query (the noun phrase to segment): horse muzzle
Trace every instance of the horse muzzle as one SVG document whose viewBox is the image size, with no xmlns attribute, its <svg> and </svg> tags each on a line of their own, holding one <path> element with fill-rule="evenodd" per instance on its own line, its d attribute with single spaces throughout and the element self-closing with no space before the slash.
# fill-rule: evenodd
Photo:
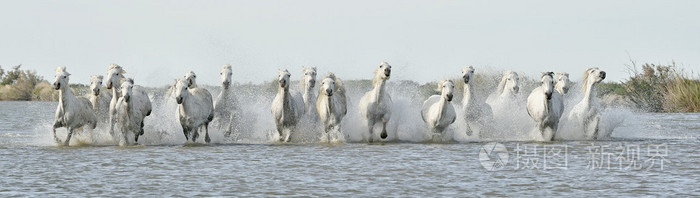
<svg viewBox="0 0 700 198">
<path fill-rule="evenodd" d="M 286 87 L 286 81 L 285 80 L 281 80 L 279 81 L 280 87 Z"/>
<path fill-rule="evenodd" d="M 325 95 L 330 96 L 334 95 L 333 94 L 333 91 L 330 89 L 326 89 L 325 91 Z"/>
<path fill-rule="evenodd" d="M 547 100 L 551 100 L 552 96 L 552 92 L 547 92 L 545 93 L 546 97 Z"/>
<path fill-rule="evenodd" d="M 603 79 L 607 78 L 606 77 L 606 72 L 602 71 L 600 73 L 600 77 Z"/>
<path fill-rule="evenodd" d="M 450 102 L 451 102 L 453 98 L 453 94 L 447 94 L 446 97 L 447 101 Z"/>
<path fill-rule="evenodd" d="M 112 85 L 111 81 L 108 81 L 106 85 L 107 89 L 112 89 Z"/>
<path fill-rule="evenodd" d="M 130 101 L 130 95 L 125 95 L 123 96 L 125 101 L 128 102 Z"/>
<path fill-rule="evenodd" d="M 512 89 L 514 93 L 518 93 L 519 89 L 519 87 L 518 86 L 514 86 L 516 87 L 512 87 L 514 88 Z"/>
<path fill-rule="evenodd" d="M 225 88 L 229 88 L 230 86 L 230 82 L 226 81 L 225 80 L 222 84 L 222 87 Z"/>
<path fill-rule="evenodd" d="M 390 69 L 386 69 L 385 68 L 384 73 L 386 77 L 390 77 L 391 73 L 391 70 Z"/>
<path fill-rule="evenodd" d="M 315 80 L 311 80 L 308 82 L 311 88 L 315 87 L 316 81 Z"/>
<path fill-rule="evenodd" d="M 176 97 L 176 100 L 177 104 L 182 104 L 183 101 L 183 97 Z"/>
<path fill-rule="evenodd" d="M 469 83 L 470 79 L 469 76 L 465 76 L 463 77 L 464 81 L 465 84 Z"/>
<path fill-rule="evenodd" d="M 53 85 L 55 90 L 59 90 L 60 88 L 60 83 L 59 82 L 55 82 Z"/>
</svg>

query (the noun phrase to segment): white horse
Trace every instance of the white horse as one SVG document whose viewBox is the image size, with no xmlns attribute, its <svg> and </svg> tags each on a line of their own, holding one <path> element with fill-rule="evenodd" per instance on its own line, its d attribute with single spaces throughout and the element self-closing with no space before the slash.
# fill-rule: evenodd
<svg viewBox="0 0 700 198">
<path fill-rule="evenodd" d="M 313 120 L 317 120 L 318 116 L 316 113 L 316 101 L 317 97 L 314 94 L 314 88 L 316 83 L 317 69 L 316 67 L 303 67 L 303 76 L 301 81 L 302 96 L 304 103 L 305 115 L 313 116 Z"/>
<path fill-rule="evenodd" d="M 129 78 L 121 84 L 121 96 L 118 100 L 116 107 L 117 121 L 121 125 L 122 139 L 119 144 L 122 145 L 131 145 L 127 137 L 129 131 L 134 134 L 134 143 L 137 143 L 140 136 L 144 134 L 143 125 L 144 127 L 144 120 L 146 116 L 150 115 L 150 111 L 145 111 L 142 109 L 150 108 L 150 104 L 137 101 L 132 97 L 134 93 L 133 91 L 134 83 L 133 79 Z"/>
<path fill-rule="evenodd" d="M 127 79 L 124 75 L 126 72 L 122 67 L 116 64 L 111 64 L 108 69 L 107 81 L 106 85 L 107 89 L 112 89 L 112 98 L 110 102 L 109 111 L 110 130 L 109 131 L 111 135 L 115 141 L 117 140 L 115 136 L 114 130 L 114 126 L 117 121 L 116 108 L 118 101 L 118 99 L 122 97 L 121 93 L 121 89 L 116 87 L 121 85 Z M 149 116 L 152 110 L 152 105 L 149 96 L 143 88 L 139 86 L 134 86 L 132 91 L 132 95 L 130 99 L 134 105 L 138 104 L 140 113 Z M 143 126 L 142 125 L 139 131 L 143 131 Z"/>
<path fill-rule="evenodd" d="M 563 102 L 562 97 L 558 92 L 554 90 L 554 81 L 553 72 L 543 72 L 541 78 L 542 84 L 533 90 L 527 99 L 527 111 L 537 124 L 541 137 L 540 141 L 552 141 L 556 133 L 560 118 L 563 112 Z"/>
<path fill-rule="evenodd" d="M 489 99 L 485 102 L 490 105 L 495 115 L 496 114 L 503 114 L 511 109 L 514 102 L 517 99 L 516 94 L 518 94 L 520 85 L 519 84 L 519 77 L 517 73 L 509 70 L 506 70 L 499 84 L 497 91 L 494 96 L 489 97 Z"/>
<path fill-rule="evenodd" d="M 279 85 L 277 94 L 272 102 L 271 111 L 276 123 L 276 129 L 280 136 L 280 141 L 290 142 L 291 128 L 296 126 L 300 118 L 304 112 L 304 106 L 303 99 L 297 94 L 292 95 L 289 90 L 289 86 L 291 74 L 286 70 L 278 70 L 278 79 Z"/>
<path fill-rule="evenodd" d="M 91 107 L 90 101 L 86 98 L 80 97 L 76 97 L 69 86 L 69 78 L 70 74 L 67 72 L 66 67 L 57 67 L 56 72 L 55 81 L 53 84 L 55 90 L 59 90 L 60 95 L 57 109 L 55 115 L 55 120 L 52 129 L 54 139 L 57 144 L 61 142 L 56 135 L 56 128 L 65 127 L 68 132 L 67 136 L 64 142 L 64 146 L 68 146 L 73 133 L 75 129 L 87 126 L 93 129 L 96 127 L 97 119 Z"/>
<path fill-rule="evenodd" d="M 464 81 L 464 90 L 462 104 L 462 111 L 464 114 L 464 119 L 466 123 L 468 135 L 474 135 L 475 130 L 480 133 L 476 135 L 478 137 L 488 122 L 492 119 L 493 115 L 491 107 L 486 104 L 482 98 L 478 98 L 475 93 L 473 86 L 474 73 L 474 69 L 471 65 L 466 67 L 462 68 L 462 78 Z"/>
<path fill-rule="evenodd" d="M 107 123 L 109 116 L 108 117 L 109 105 L 110 101 L 112 97 L 111 93 L 102 90 L 103 75 L 94 75 L 90 77 L 90 86 L 91 92 L 88 96 L 88 98 L 92 104 L 93 111 L 94 111 L 98 119 L 98 121 L 102 122 Z"/>
<path fill-rule="evenodd" d="M 595 92 L 595 85 L 605 79 L 606 73 L 596 67 L 586 69 L 583 76 L 582 86 L 584 94 L 583 100 L 576 105 L 574 107 L 569 114 L 569 121 L 578 123 L 583 130 L 584 138 L 596 140 L 594 139 L 604 138 L 599 136 L 599 122 L 600 118 L 599 107 Z"/>
<path fill-rule="evenodd" d="M 380 136 L 383 140 L 388 137 L 386 129 L 387 123 L 390 120 L 391 116 L 392 99 L 386 92 L 386 81 L 390 78 L 391 70 L 391 66 L 386 62 L 381 62 L 378 68 L 374 72 L 373 84 L 374 88 L 363 96 L 360 101 L 359 106 L 361 115 L 365 118 L 365 122 L 369 132 L 369 136 L 368 140 L 370 143 L 374 141 L 374 127 L 376 123 L 381 122 L 382 126 L 382 131 Z"/>
<path fill-rule="evenodd" d="M 188 141 L 191 139 L 194 143 L 202 130 L 205 134 L 205 142 L 209 143 L 211 140 L 208 133 L 208 124 L 213 120 L 214 114 L 213 102 L 211 94 L 205 88 L 189 88 L 189 84 L 185 78 L 176 80 L 176 86 L 174 94 L 178 106 L 179 120 L 183 130 L 183 133 Z"/>
<path fill-rule="evenodd" d="M 427 125 L 432 135 L 440 134 L 441 135 L 448 126 L 455 122 L 456 118 L 456 112 L 451 102 L 453 97 L 454 87 L 453 81 L 449 80 L 445 80 L 438 83 L 438 88 L 442 95 L 434 95 L 425 100 L 422 107 L 421 112 L 422 118 Z"/>
<path fill-rule="evenodd" d="M 555 89 L 563 96 L 568 93 L 569 88 L 571 87 L 572 83 L 569 79 L 569 75 L 568 73 L 560 72 L 561 73 L 556 73 L 556 78 Z"/>
<path fill-rule="evenodd" d="M 343 86 L 341 79 L 337 78 L 334 73 L 330 73 L 322 80 L 316 104 L 316 108 L 321 121 L 322 121 L 327 136 L 331 130 L 336 130 L 339 132 L 342 119 L 347 113 L 347 107 L 346 92 Z M 332 139 L 328 136 L 328 142 Z"/>
<path fill-rule="evenodd" d="M 218 126 L 219 129 L 224 129 L 224 136 L 229 137 L 236 124 L 237 124 L 235 119 L 234 121 L 234 117 L 238 108 L 236 100 L 230 88 L 231 81 L 232 75 L 232 66 L 227 64 L 221 67 L 220 75 L 222 84 L 222 88 L 221 92 L 216 99 L 214 104 L 214 108 L 215 116 L 214 115 L 215 122 Z"/>
</svg>

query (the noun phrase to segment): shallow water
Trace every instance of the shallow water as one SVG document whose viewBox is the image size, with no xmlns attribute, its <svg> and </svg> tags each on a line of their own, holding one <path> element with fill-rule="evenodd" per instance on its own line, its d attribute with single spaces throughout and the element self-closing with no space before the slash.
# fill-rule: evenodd
<svg viewBox="0 0 700 198">
<path fill-rule="evenodd" d="M 54 146 L 49 132 L 57 103 L 49 102 L 0 102 L 0 176 L 0 196 L 99 196 L 275 196 L 311 195 L 316 196 L 513 196 L 536 195 L 621 196 L 700 196 L 700 170 L 697 164 L 700 159 L 700 114 L 656 114 L 607 112 L 626 118 L 612 130 L 612 139 L 607 141 L 561 141 L 549 143 L 510 141 L 505 137 L 444 144 L 417 143 L 409 140 L 376 144 L 356 143 L 325 144 L 321 143 L 279 144 L 271 143 L 263 137 L 252 136 L 246 141 L 228 141 L 213 133 L 216 144 L 184 144 L 184 139 L 172 122 L 154 121 L 147 125 L 143 146 L 118 147 L 113 145 L 103 137 L 94 137 L 78 134 L 71 147 Z M 504 166 L 489 166 L 498 159 L 502 161 Z M 506 150 L 491 150 L 500 143 Z M 59 132 L 61 138 L 65 138 L 65 132 Z"/>
</svg>

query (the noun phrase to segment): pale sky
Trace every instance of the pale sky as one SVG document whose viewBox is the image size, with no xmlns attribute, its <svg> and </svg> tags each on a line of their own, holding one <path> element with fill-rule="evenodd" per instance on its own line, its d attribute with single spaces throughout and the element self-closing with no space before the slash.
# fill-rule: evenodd
<svg viewBox="0 0 700 198">
<path fill-rule="evenodd" d="M 88 75 L 105 74 L 110 63 L 121 64 L 138 84 L 149 86 L 165 85 L 190 70 L 197 72 L 199 84 L 219 85 L 219 66 L 229 63 L 234 67 L 233 81 L 258 83 L 276 78 L 278 68 L 289 68 L 293 80 L 298 80 L 303 66 L 317 66 L 321 75 L 331 70 L 344 79 L 369 79 L 380 61 L 387 61 L 393 66 L 392 79 L 411 79 L 422 83 L 456 76 L 462 66 L 473 65 L 478 69 L 488 67 L 495 70 L 512 69 L 533 76 L 543 71 L 570 72 L 573 80 L 579 80 L 584 67 L 596 66 L 608 72 L 608 80 L 619 81 L 628 77 L 624 64 L 629 63 L 628 53 L 635 61 L 666 64 L 674 61 L 688 70 L 700 72 L 700 0 L 677 1 L 608 0 L 600 1 L 521 1 L 316 1 L 185 1 L 177 0 L 155 1 L 37 1 L 1 0 L 0 5 L 0 64 L 5 70 L 22 63 L 24 69 L 33 69 L 52 82 L 55 66 L 67 66 L 72 83 L 88 83 Z"/>
</svg>

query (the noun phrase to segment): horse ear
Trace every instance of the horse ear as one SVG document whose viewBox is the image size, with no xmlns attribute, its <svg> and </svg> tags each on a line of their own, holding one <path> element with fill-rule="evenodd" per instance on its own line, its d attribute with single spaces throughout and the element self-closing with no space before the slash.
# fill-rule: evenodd
<svg viewBox="0 0 700 198">
<path fill-rule="evenodd" d="M 441 92 L 442 92 L 442 88 L 444 83 L 445 83 L 445 80 L 440 80 L 438 83 L 437 88 L 438 86 L 438 91 Z"/>
</svg>

